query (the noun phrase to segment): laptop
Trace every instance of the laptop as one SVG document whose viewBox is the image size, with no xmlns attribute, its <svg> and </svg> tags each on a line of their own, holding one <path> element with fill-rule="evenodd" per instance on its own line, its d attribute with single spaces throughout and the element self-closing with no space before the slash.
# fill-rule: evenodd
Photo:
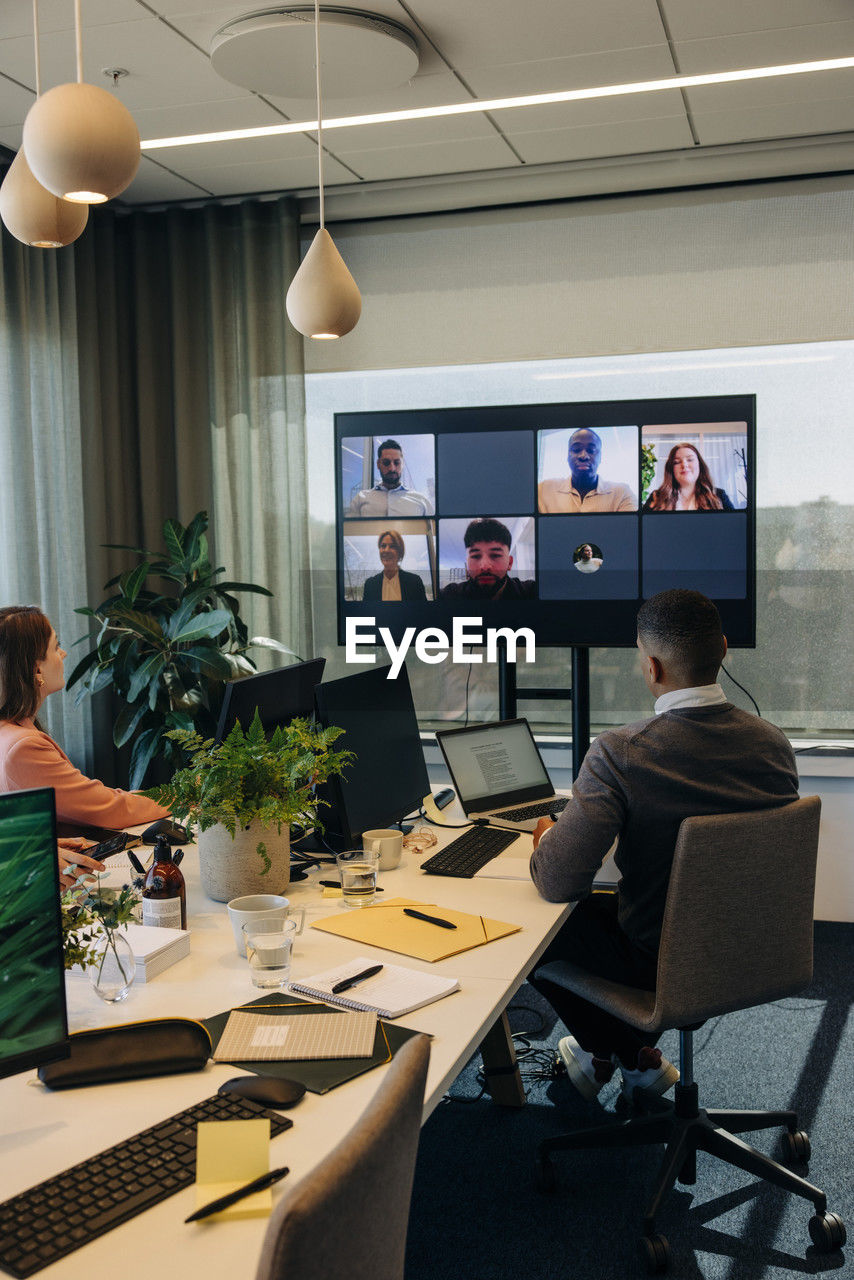
<svg viewBox="0 0 854 1280">
<path fill-rule="evenodd" d="M 541 817 L 561 812 L 568 800 L 557 795 L 549 778 L 529 725 L 525 719 L 515 719 L 484 726 L 436 732 L 436 737 L 466 816 L 470 819 L 488 819 L 491 825 L 521 832 L 532 831 Z"/>
</svg>

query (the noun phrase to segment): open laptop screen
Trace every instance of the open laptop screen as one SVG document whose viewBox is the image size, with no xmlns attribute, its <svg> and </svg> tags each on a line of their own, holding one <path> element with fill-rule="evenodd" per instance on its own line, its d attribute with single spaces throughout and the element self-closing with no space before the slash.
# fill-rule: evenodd
<svg viewBox="0 0 854 1280">
<path fill-rule="evenodd" d="M 490 725 L 452 731 L 440 731 L 436 735 L 461 802 L 465 811 L 500 808 L 505 805 L 547 798 L 555 793 L 526 719 L 519 719 Z"/>
</svg>

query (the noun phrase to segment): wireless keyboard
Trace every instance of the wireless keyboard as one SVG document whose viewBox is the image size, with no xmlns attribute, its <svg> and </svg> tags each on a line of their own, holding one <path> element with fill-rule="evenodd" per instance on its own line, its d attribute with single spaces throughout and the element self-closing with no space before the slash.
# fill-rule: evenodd
<svg viewBox="0 0 854 1280">
<path fill-rule="evenodd" d="M 568 798 L 555 798 L 540 803 L 522 806 L 513 809 L 503 810 L 495 814 L 496 818 L 512 821 L 520 821 L 547 816 L 553 813 L 560 813 L 567 806 Z"/>
<path fill-rule="evenodd" d="M 196 1175 L 196 1125 L 201 1121 L 269 1118 L 271 1138 L 291 1127 L 293 1122 L 249 1099 L 230 1094 L 212 1096 L 0 1204 L 0 1267 L 15 1277 L 26 1278 L 193 1183 Z"/>
<path fill-rule="evenodd" d="M 483 867 L 518 838 L 520 832 L 488 827 L 474 826 L 422 864 L 422 869 L 428 873 L 463 878 L 471 878 Z"/>
</svg>

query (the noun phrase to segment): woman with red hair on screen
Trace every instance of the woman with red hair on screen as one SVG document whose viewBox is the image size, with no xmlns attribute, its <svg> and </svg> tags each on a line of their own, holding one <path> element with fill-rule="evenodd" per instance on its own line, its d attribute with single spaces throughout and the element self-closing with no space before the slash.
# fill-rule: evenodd
<svg viewBox="0 0 854 1280">
<path fill-rule="evenodd" d="M 643 511 L 730 511 L 735 510 L 725 490 L 715 487 L 706 462 L 695 445 L 683 442 L 672 447 L 665 464 L 662 484 L 649 497 L 643 507 Z"/>
<path fill-rule="evenodd" d="M 40 787 L 54 788 L 58 822 L 119 827 L 152 821 L 167 815 L 168 811 L 147 797 L 108 786 L 79 772 L 53 739 L 41 729 L 36 717 L 47 696 L 65 687 L 64 662 L 66 655 L 47 617 L 35 606 L 11 606 L 0 609 L 0 793 Z M 86 841 L 61 842 L 60 865 L 76 863 L 90 870 L 101 866 L 78 853 Z M 64 884 L 72 883 L 75 876 L 63 874 Z"/>
</svg>

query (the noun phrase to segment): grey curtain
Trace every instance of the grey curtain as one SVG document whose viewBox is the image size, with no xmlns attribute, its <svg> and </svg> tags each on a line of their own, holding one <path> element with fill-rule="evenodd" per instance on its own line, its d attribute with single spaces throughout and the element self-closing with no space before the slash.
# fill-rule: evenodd
<svg viewBox="0 0 854 1280">
<path fill-rule="evenodd" d="M 101 601 L 105 581 L 134 562 L 130 553 L 104 549 L 104 542 L 160 548 L 162 521 L 174 516 L 186 524 L 200 508 L 210 511 L 212 555 L 232 579 L 257 582 L 275 592 L 272 600 L 244 595 L 242 605 L 251 633 L 267 635 L 303 654 L 312 649 L 309 585 L 302 341 L 285 319 L 285 293 L 299 262 L 298 218 L 294 202 L 286 199 L 154 212 L 96 211 L 76 245 L 55 255 L 21 248 L 4 294 L 0 341 L 5 383 L 0 402 L 0 449 L 26 451 L 35 477 L 35 456 L 49 457 L 50 486 L 27 497 L 47 532 L 20 562 L 16 547 L 26 539 L 13 506 L 21 488 L 6 465 L 0 483 L 4 544 L 19 572 L 14 578 L 0 559 L 0 596 L 35 600 L 51 613 L 54 598 L 42 587 L 45 579 L 64 583 L 64 595 L 56 609 L 70 640 L 85 629 L 71 608 Z M 82 749 L 89 737 L 84 720 L 75 740 L 66 731 L 61 740 L 77 761 L 108 781 L 122 782 L 122 764 L 112 757 L 110 698 L 98 696 L 91 710 L 95 716 L 94 757 Z M 14 366 L 11 387 L 37 386 L 39 398 L 50 394 L 49 409 L 5 392 L 8 366 Z M 34 311 L 33 295 L 49 311 L 44 319 Z M 4 231 L 4 254 L 15 243 Z M 66 719 L 71 717 L 71 696 L 65 698 Z M 68 669 L 83 651 L 73 649 Z"/>
</svg>

